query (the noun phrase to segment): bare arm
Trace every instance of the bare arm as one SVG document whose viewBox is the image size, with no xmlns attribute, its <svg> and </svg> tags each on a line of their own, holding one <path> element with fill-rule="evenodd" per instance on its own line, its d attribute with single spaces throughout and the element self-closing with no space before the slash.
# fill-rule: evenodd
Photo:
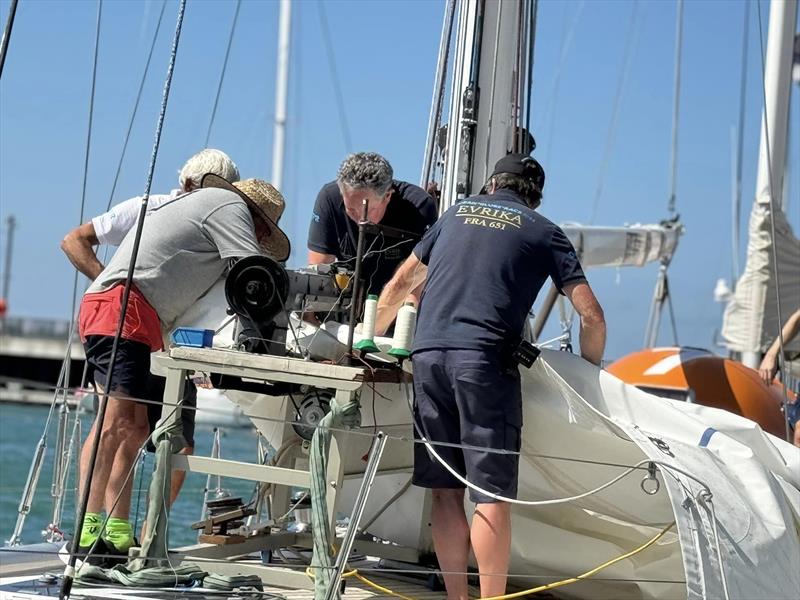
<svg viewBox="0 0 800 600">
<path fill-rule="evenodd" d="M 417 299 L 427 276 L 427 267 L 412 253 L 401 265 L 384 288 L 380 296 L 377 308 L 375 331 L 376 335 L 383 335 L 395 319 L 399 309 L 408 296 L 412 293 Z"/>
<path fill-rule="evenodd" d="M 321 253 L 309 249 L 308 254 L 308 265 L 323 264 L 328 264 L 333 263 L 336 259 L 335 255 Z"/>
<path fill-rule="evenodd" d="M 581 318 L 580 331 L 580 340 L 581 356 L 586 360 L 600 367 L 606 340 L 606 325 L 603 310 L 587 282 L 580 282 L 565 286 L 564 292 Z"/>
<path fill-rule="evenodd" d="M 780 351 L 780 338 L 776 338 L 766 353 L 759 368 L 759 375 L 766 385 L 770 385 L 776 374 L 778 365 L 778 355 Z M 783 326 L 781 334 L 784 345 L 790 343 L 797 335 L 800 330 L 800 310 L 796 310 L 790 317 Z"/>
<path fill-rule="evenodd" d="M 70 231 L 63 239 L 60 246 L 71 262 L 78 270 L 91 280 L 96 279 L 105 266 L 98 260 L 93 247 L 99 243 L 93 223 L 89 221 Z"/>
</svg>

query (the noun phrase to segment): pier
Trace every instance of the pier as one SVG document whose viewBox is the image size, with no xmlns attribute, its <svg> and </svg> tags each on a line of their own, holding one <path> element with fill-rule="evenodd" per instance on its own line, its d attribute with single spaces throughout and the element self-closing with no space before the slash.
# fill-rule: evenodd
<svg viewBox="0 0 800 600">
<path fill-rule="evenodd" d="M 30 404 L 50 404 L 54 387 L 57 382 L 66 350 L 70 327 L 69 321 L 20 317 L 7 317 L 0 320 L 0 402 L 18 402 Z M 83 348 L 76 335 L 71 346 L 71 354 L 69 383 L 70 387 L 80 386 L 84 360 Z"/>
</svg>

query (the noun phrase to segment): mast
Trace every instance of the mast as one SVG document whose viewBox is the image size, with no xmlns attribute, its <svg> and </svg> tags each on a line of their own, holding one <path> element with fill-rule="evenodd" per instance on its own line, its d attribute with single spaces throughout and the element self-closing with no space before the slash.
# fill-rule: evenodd
<svg viewBox="0 0 800 600">
<path fill-rule="evenodd" d="M 277 64 L 274 131 L 273 138 L 272 167 L 271 183 L 274 187 L 280 191 L 282 186 L 284 167 L 286 116 L 290 46 L 291 14 L 291 0 L 280 0 L 279 17 Z"/>
<path fill-rule="evenodd" d="M 751 213 L 749 228 L 748 257 L 744 272 L 737 283 L 735 294 L 724 312 L 723 335 L 730 350 L 740 352 L 743 363 L 754 368 L 758 367 L 762 350 L 770 343 L 781 327 L 777 306 L 794 307 L 800 294 L 800 258 L 797 253 L 798 241 L 794 235 L 783 211 L 783 187 L 787 147 L 789 109 L 794 38 L 798 4 L 796 0 L 771 0 L 769 28 L 764 69 L 764 107 L 762 115 L 760 146 L 755 199 Z"/>
<path fill-rule="evenodd" d="M 460 199 L 478 192 L 483 185 L 491 168 L 498 159 L 517 148 L 529 103 L 529 64 L 532 59 L 534 37 L 530 31 L 535 13 L 535 0 L 505 0 L 501 2 L 472 0 L 462 0 L 459 7 L 458 34 L 456 42 L 456 60 L 451 85 L 444 172 L 440 213 Z"/>
</svg>

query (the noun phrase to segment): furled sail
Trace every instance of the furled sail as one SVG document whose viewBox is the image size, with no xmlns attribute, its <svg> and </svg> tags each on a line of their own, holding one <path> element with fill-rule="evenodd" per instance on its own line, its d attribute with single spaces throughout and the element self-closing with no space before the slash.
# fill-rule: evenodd
<svg viewBox="0 0 800 600">
<path fill-rule="evenodd" d="M 675 250 L 682 231 L 682 227 L 671 224 L 651 225 L 633 225 L 620 227 L 587 226 L 576 224 L 563 224 L 562 229 L 580 254 L 582 266 L 587 267 L 642 266 L 651 262 L 660 261 L 669 262 Z"/>
</svg>

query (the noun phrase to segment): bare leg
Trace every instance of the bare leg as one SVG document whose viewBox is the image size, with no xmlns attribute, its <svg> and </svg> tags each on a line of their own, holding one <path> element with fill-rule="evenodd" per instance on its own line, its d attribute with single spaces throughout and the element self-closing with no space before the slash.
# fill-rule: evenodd
<svg viewBox="0 0 800 600">
<path fill-rule="evenodd" d="M 503 502 L 478 504 L 472 521 L 471 536 L 473 548 L 480 572 L 481 597 L 492 597 L 505 594 L 507 575 L 510 557 L 511 524 L 510 513 L 510 504 Z"/>
<path fill-rule="evenodd" d="M 110 503 L 106 505 L 107 488 L 112 476 L 112 472 L 121 440 L 125 436 L 121 432 L 127 429 L 126 419 L 131 418 L 133 403 L 125 399 L 120 400 L 109 396 L 104 419 L 103 429 L 100 437 L 95 465 L 93 473 L 87 511 L 98 513 L 109 507 Z M 91 451 L 98 428 L 96 418 L 90 432 L 82 448 L 80 460 L 81 486 L 81 492 L 85 484 L 91 460 Z M 100 397 L 104 392 L 101 387 L 97 385 L 97 393 Z"/>
<path fill-rule="evenodd" d="M 441 570 L 453 574 L 444 574 L 448 600 L 468 600 L 467 568 L 470 538 L 469 526 L 464 509 L 464 489 L 433 489 L 432 494 L 432 534 L 437 557 Z"/>
<path fill-rule="evenodd" d="M 799 421 L 795 423 L 794 429 L 793 442 L 795 446 L 800 447 L 800 421 Z M 800 400 L 797 401 L 800 402 Z"/>
<path fill-rule="evenodd" d="M 108 440 L 108 446 L 114 457 L 107 479 L 104 502 L 106 510 L 110 511 L 110 517 L 125 519 L 129 518 L 133 477 L 128 476 L 149 433 L 149 427 L 146 406 L 127 399 L 115 398 L 110 397 L 105 422 L 103 438 Z"/>
</svg>

